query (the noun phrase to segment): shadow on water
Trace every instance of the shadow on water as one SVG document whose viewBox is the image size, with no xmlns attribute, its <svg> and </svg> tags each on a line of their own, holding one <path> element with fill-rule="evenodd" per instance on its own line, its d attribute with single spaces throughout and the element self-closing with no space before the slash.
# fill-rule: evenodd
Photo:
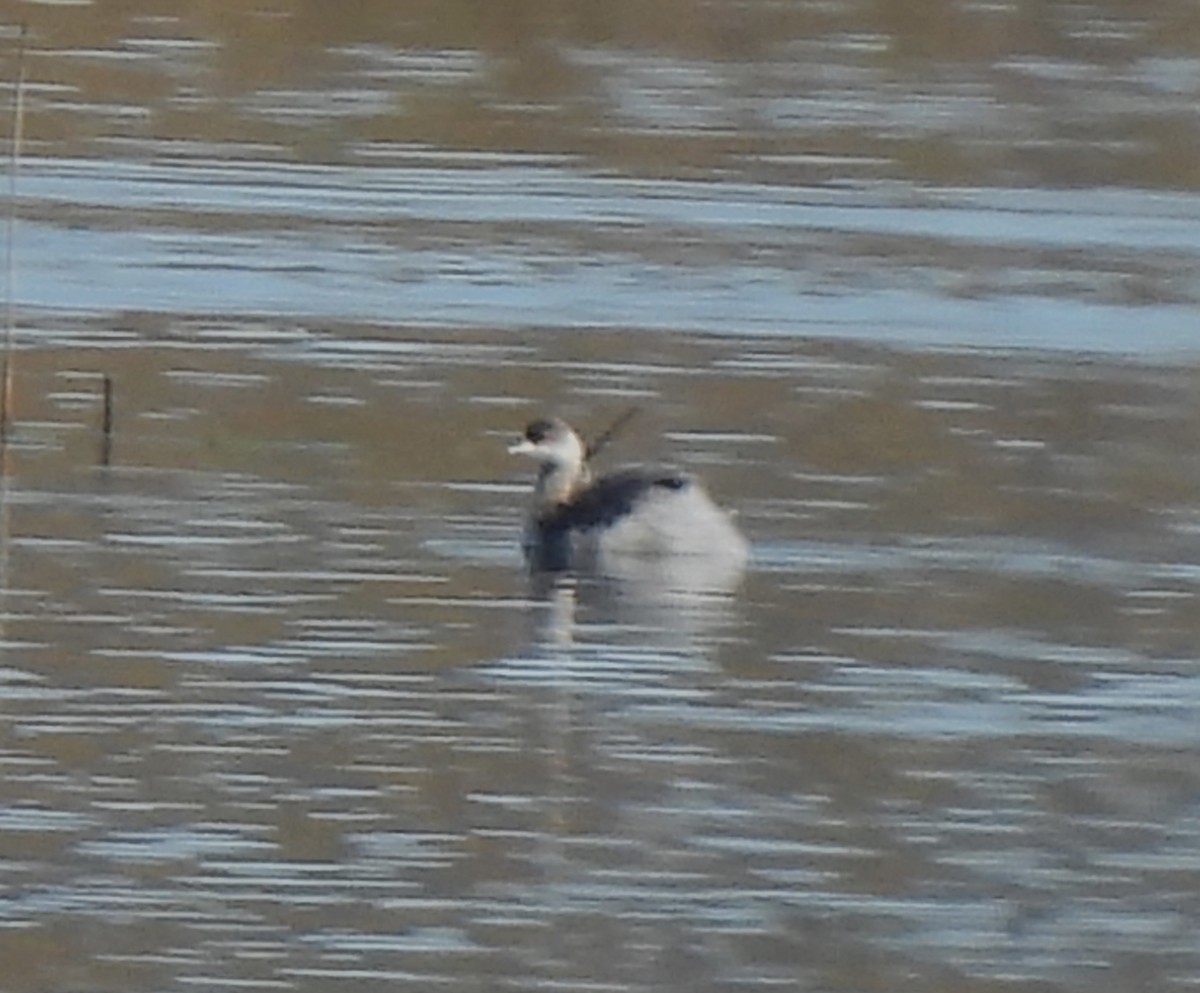
<svg viewBox="0 0 1200 993">
<path fill-rule="evenodd" d="M 412 4 L 111 4 L 30 4 L 29 158 L 18 188 L 19 401 L 9 453 L 0 705 L 0 961 L 11 990 L 380 989 L 1084 991 L 1190 990 L 1196 978 L 1200 526 L 1195 105 L 1200 26 L 1189 3 L 910 4 Z M 601 425 L 632 403 L 646 412 L 604 455 L 615 462 L 670 460 L 700 474 L 754 543 L 745 581 L 725 593 L 642 575 L 530 585 L 517 548 L 527 481 L 504 445 L 535 412 Z M 116 390 L 110 464 L 101 466 L 104 376 Z"/>
</svg>

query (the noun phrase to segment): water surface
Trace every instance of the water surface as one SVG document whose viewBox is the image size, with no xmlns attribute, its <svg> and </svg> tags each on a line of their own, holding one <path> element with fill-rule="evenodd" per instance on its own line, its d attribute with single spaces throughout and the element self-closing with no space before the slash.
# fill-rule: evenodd
<svg viewBox="0 0 1200 993">
<path fill-rule="evenodd" d="M 12 990 L 372 989 L 1104 991 L 1193 989 L 1197 972 L 1200 498 L 1194 106 L 1200 29 L 1188 4 L 920 4 L 904 14 L 857 4 L 584 5 L 392 6 L 110 4 L 29 5 L 28 143 L 18 176 L 16 422 L 5 462 L 0 741 L 0 952 Z M 753 541 L 752 566 L 735 592 L 697 592 L 583 578 L 532 584 L 516 549 L 527 476 L 504 447 L 532 414 L 553 408 L 595 433 L 632 403 L 643 411 L 611 449 L 610 462 L 670 458 L 703 475 Z M 100 429 L 102 376 L 115 385 L 115 429 L 106 466 Z"/>
</svg>

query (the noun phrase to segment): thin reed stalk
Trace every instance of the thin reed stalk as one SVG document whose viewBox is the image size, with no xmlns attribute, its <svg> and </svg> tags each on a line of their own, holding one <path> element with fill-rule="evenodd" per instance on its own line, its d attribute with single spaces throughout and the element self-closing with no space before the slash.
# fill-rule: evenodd
<svg viewBox="0 0 1200 993">
<path fill-rule="evenodd" d="M 13 93 L 10 142 L 7 225 L 6 237 L 5 322 L 3 349 L 3 375 L 0 381 L 0 641 L 7 643 L 8 597 L 11 582 L 10 567 L 11 509 L 9 495 L 12 475 L 8 442 L 12 418 L 13 376 L 13 344 L 15 324 L 15 223 L 17 180 L 24 112 L 25 28 L 22 24 L 16 40 L 16 66 Z"/>
<path fill-rule="evenodd" d="M 113 417 L 113 382 L 111 376 L 105 374 L 102 378 L 102 405 L 100 463 L 104 467 L 110 466 L 112 453 Z"/>
<path fill-rule="evenodd" d="M 26 27 L 21 24 L 16 42 L 16 65 L 12 99 L 11 128 L 9 145 L 8 194 L 5 245 L 5 321 L 3 348 L 3 376 L 0 382 L 0 446 L 7 446 L 13 419 L 15 358 L 14 353 L 16 298 L 16 201 L 24 118 Z"/>
</svg>

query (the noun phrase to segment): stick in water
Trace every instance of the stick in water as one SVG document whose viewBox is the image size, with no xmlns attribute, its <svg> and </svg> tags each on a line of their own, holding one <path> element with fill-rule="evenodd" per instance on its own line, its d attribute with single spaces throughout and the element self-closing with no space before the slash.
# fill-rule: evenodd
<svg viewBox="0 0 1200 993">
<path fill-rule="evenodd" d="M 597 455 L 640 411 L 640 407 L 635 405 L 628 408 L 612 422 L 610 426 L 600 435 L 586 446 L 585 455 L 585 461 L 589 461 Z"/>
<path fill-rule="evenodd" d="M 113 424 L 113 383 L 111 377 L 105 373 L 102 380 L 103 393 L 102 430 L 100 464 L 107 467 L 111 460 Z"/>
<path fill-rule="evenodd" d="M 14 361 L 13 344 L 15 329 L 15 297 L 16 293 L 15 256 L 16 197 L 24 114 L 24 96 L 26 29 L 23 23 L 19 28 L 16 43 L 16 69 L 13 94 L 9 147 L 8 206 L 6 230 L 5 286 L 6 296 L 4 344 L 3 349 L 4 365 L 3 376 L 0 382 L 0 446 L 8 441 L 12 421 Z"/>
</svg>

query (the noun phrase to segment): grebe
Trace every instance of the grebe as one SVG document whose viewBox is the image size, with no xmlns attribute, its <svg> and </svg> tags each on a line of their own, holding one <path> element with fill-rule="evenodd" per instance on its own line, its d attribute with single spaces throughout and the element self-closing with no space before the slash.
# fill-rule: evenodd
<svg viewBox="0 0 1200 993">
<path fill-rule="evenodd" d="M 534 570 L 560 570 L 571 568 L 605 568 L 621 558 L 661 559 L 688 556 L 719 561 L 740 571 L 748 555 L 748 544 L 725 512 L 717 507 L 698 480 L 685 473 L 669 468 L 630 467 L 593 479 L 588 462 L 589 450 L 578 434 L 560 418 L 534 420 L 508 452 L 530 456 L 540 464 L 523 542 L 527 559 Z"/>
</svg>

